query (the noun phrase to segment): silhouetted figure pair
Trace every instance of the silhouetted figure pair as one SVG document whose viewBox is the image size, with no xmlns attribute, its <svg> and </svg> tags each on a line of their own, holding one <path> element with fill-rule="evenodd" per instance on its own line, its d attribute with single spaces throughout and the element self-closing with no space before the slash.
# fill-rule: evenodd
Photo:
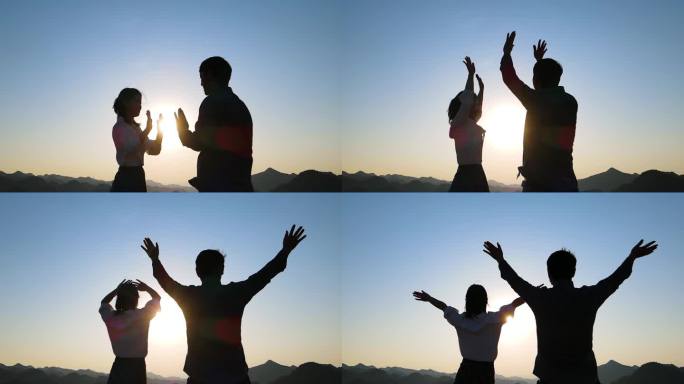
<svg viewBox="0 0 684 384">
<path fill-rule="evenodd" d="M 160 310 L 160 297 L 157 292 L 140 280 L 135 281 L 123 280 L 117 287 L 102 299 L 99 312 L 106 325 L 113 351 L 116 357 L 109 374 L 107 384 L 146 384 L 146 369 L 145 360 L 148 350 L 148 337 L 149 323 Z M 152 297 L 142 309 L 137 308 L 139 296 L 138 291 L 146 291 Z M 116 296 L 115 309 L 111 306 L 110 301 Z"/>
<path fill-rule="evenodd" d="M 567 250 L 560 250 L 553 253 L 547 258 L 547 271 L 552 288 L 533 286 L 518 275 L 504 258 L 501 245 L 484 242 L 484 252 L 497 261 L 501 276 L 522 299 L 528 304 L 535 316 L 537 339 L 537 354 L 533 372 L 539 379 L 539 384 L 599 384 L 596 361 L 593 351 L 593 326 L 598 309 L 618 288 L 631 274 L 635 259 L 651 254 L 658 245 L 653 241 L 643 245 L 642 239 L 632 249 L 629 255 L 614 273 L 592 286 L 575 287 L 572 280 L 575 274 L 576 264 L 575 256 Z"/>
<path fill-rule="evenodd" d="M 116 150 L 116 159 L 119 166 L 111 187 L 112 192 L 147 192 L 143 166 L 145 153 L 152 155 L 158 155 L 161 150 L 163 135 L 160 125 L 163 117 L 160 113 L 158 123 L 157 136 L 155 140 L 149 140 L 148 135 L 152 129 L 152 122 L 150 111 L 146 112 L 147 121 L 145 129 L 141 129 L 140 124 L 133 119 L 139 115 L 141 111 L 142 96 L 141 92 L 133 88 L 124 88 L 116 98 L 113 108 L 117 116 L 117 121 L 112 130 L 112 136 Z"/>
<path fill-rule="evenodd" d="M 142 247 L 151 259 L 154 276 L 165 291 L 177 302 L 183 312 L 186 322 L 187 340 L 188 346 L 184 369 L 188 376 L 188 384 L 212 384 L 216 383 L 249 384 L 248 370 L 241 341 L 241 323 L 244 309 L 251 299 L 269 283 L 276 275 L 285 270 L 289 254 L 306 236 L 302 227 L 292 227 L 284 236 L 281 249 L 276 256 L 261 269 L 246 280 L 222 285 L 221 280 L 224 270 L 224 255 L 216 250 L 204 250 L 196 257 L 196 273 L 203 283 L 199 286 L 184 286 L 170 277 L 159 259 L 159 246 L 146 237 Z"/>
<path fill-rule="evenodd" d="M 578 105 L 574 97 L 566 92 L 559 84 L 564 68 L 556 61 L 545 57 L 547 42 L 539 40 L 537 45 L 533 45 L 533 51 L 536 62 L 533 71 L 533 89 L 520 80 L 516 73 L 511 55 L 516 35 L 515 31 L 508 34 L 504 45 L 500 68 L 504 83 L 520 101 L 527 111 L 525 121 L 523 145 L 523 163 L 518 169 L 524 180 L 522 184 L 523 192 L 578 192 L 577 180 L 573 168 L 573 146 L 575 135 Z"/>
<path fill-rule="evenodd" d="M 473 284 L 468 289 L 466 295 L 465 311 L 461 313 L 455 308 L 448 306 L 443 302 L 434 298 L 424 291 L 413 291 L 414 299 L 428 302 L 444 313 L 444 318 L 457 330 L 460 351 L 463 358 L 455 378 L 454 384 L 495 384 L 495 378 L 494 362 L 498 353 L 498 345 L 501 329 L 508 316 L 513 316 L 515 309 L 525 302 L 519 297 L 509 304 L 502 306 L 497 312 L 487 312 L 486 308 L 488 300 L 486 289 L 482 285 Z"/>
<path fill-rule="evenodd" d="M 206 97 L 200 105 L 198 117 L 194 131 L 190 131 L 188 122 L 181 108 L 174 114 L 180 140 L 183 145 L 199 153 L 197 161 L 197 176 L 188 182 L 200 192 L 253 192 L 251 180 L 252 154 L 252 134 L 253 124 L 249 110 L 228 85 L 233 70 L 227 61 L 220 57 L 210 57 L 201 63 L 199 70 L 202 86 Z M 144 131 L 133 118 L 140 114 L 141 106 L 141 94 L 137 89 L 125 88 L 117 98 L 113 107 L 119 119 L 113 129 L 113 138 L 117 152 L 116 156 L 119 168 L 112 185 L 112 192 L 146 192 L 145 176 L 143 168 L 144 152 L 154 156 L 160 154 L 163 131 L 158 127 L 156 140 L 152 141 L 147 137 L 153 127 L 149 111 L 147 111 L 147 125 Z M 160 114 L 158 126 L 163 118 Z"/>
<path fill-rule="evenodd" d="M 488 182 L 482 164 L 482 152 L 485 130 L 477 124 L 482 114 L 482 110 L 484 86 L 482 79 L 477 75 L 479 86 L 479 94 L 475 96 L 474 89 L 475 64 L 466 56 L 464 62 L 468 71 L 465 89 L 458 94 L 450 103 L 448 109 L 448 116 L 450 125 L 449 136 L 454 141 L 458 166 L 457 171 L 453 179 L 449 192 L 489 192 Z"/>
</svg>

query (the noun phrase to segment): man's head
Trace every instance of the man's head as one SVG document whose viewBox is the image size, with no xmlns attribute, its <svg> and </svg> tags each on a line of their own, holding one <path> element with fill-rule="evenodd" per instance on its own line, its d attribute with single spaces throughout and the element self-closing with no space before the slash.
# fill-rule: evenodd
<svg viewBox="0 0 684 384">
<path fill-rule="evenodd" d="M 196 259 L 196 272 L 199 278 L 204 281 L 208 278 L 219 278 L 223 275 L 224 269 L 224 264 L 225 256 L 220 251 L 209 249 L 208 250 L 204 250 L 199 253 Z"/>
<path fill-rule="evenodd" d="M 575 274 L 576 268 L 576 258 L 571 252 L 565 249 L 561 249 L 552 253 L 547 260 L 547 270 L 550 282 L 554 284 L 559 281 L 564 280 L 572 280 Z"/>
<path fill-rule="evenodd" d="M 118 287 L 117 292 L 115 307 L 118 312 L 122 312 L 128 310 L 136 309 L 138 304 L 139 294 L 136 286 L 129 282 L 126 282 Z"/>
<path fill-rule="evenodd" d="M 232 69 L 229 63 L 224 58 L 217 56 L 216 56 L 205 59 L 201 64 L 199 69 L 202 86 L 206 95 L 208 95 L 212 90 L 226 87 L 231 79 Z"/>
<path fill-rule="evenodd" d="M 535 89 L 548 88 L 558 86 L 563 72 L 562 66 L 555 60 L 548 58 L 544 58 L 537 61 L 533 69 L 533 84 Z"/>
</svg>

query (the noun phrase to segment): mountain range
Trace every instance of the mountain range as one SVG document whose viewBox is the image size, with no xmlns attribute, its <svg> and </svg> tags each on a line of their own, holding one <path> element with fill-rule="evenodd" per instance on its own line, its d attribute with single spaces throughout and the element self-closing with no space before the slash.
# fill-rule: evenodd
<svg viewBox="0 0 684 384">
<path fill-rule="evenodd" d="M 248 373 L 253 384 L 451 384 L 455 374 L 428 370 L 416 370 L 397 367 L 380 368 L 361 364 L 336 366 L 311 362 L 305 363 L 299 366 L 285 366 L 270 360 L 263 364 L 251 367 Z M 0 364 L 0 384 L 106 384 L 108 374 L 87 370 L 74 370 L 55 367 L 36 368 L 19 364 L 11 366 Z M 652 362 L 639 366 L 627 366 L 612 360 L 598 367 L 599 378 L 602 384 L 684 384 L 684 368 L 671 365 Z M 175 377 L 163 377 L 148 372 L 148 384 L 178 384 L 185 383 L 186 379 Z M 496 384 L 535 384 L 537 379 L 502 376 L 496 375 Z"/>
<path fill-rule="evenodd" d="M 449 189 L 450 181 L 429 177 L 415 177 L 393 174 L 380 175 L 360 171 L 353 173 L 343 172 L 339 174 L 314 170 L 308 170 L 298 173 L 283 173 L 269 167 L 264 171 L 252 175 L 252 182 L 256 191 L 263 192 L 443 192 Z M 585 192 L 684 192 L 684 175 L 679 175 L 673 172 L 650 170 L 639 174 L 622 172 L 612 167 L 607 171 L 578 180 L 579 190 Z M 69 177 L 57 175 L 36 175 L 21 172 L 7 173 L 0 171 L 0 192 L 108 192 L 112 182 L 86 177 Z M 189 186 L 163 184 L 148 180 L 147 184 L 149 192 L 191 192 L 196 190 Z M 491 192 L 520 192 L 521 186 L 501 183 L 494 180 L 488 180 Z"/>
</svg>

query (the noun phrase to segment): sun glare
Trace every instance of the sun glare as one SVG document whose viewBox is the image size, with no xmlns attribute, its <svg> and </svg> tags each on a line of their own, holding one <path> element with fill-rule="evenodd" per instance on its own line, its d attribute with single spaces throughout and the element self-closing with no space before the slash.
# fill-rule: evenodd
<svg viewBox="0 0 684 384">
<path fill-rule="evenodd" d="M 535 320 L 533 315 L 529 308 L 520 307 L 515 311 L 515 315 L 507 317 L 506 322 L 502 330 L 501 338 L 503 342 L 512 342 L 517 343 L 529 337 L 534 330 L 535 324 Z"/>
<path fill-rule="evenodd" d="M 178 109 L 168 105 L 153 105 L 149 107 L 153 121 L 153 129 L 149 136 L 150 138 L 155 139 L 157 132 L 157 122 L 159 118 L 159 114 L 162 114 L 161 128 L 164 135 L 162 147 L 162 151 L 181 149 L 182 145 L 178 137 L 175 120 L 174 113 Z"/>
<path fill-rule="evenodd" d="M 484 110 L 482 117 L 479 123 L 486 131 L 485 142 L 485 146 L 490 144 L 499 149 L 511 151 L 520 151 L 522 147 L 525 111 L 521 106 L 506 104 L 501 104 Z"/>
<path fill-rule="evenodd" d="M 179 344 L 185 342 L 185 320 L 181 310 L 177 305 L 166 302 L 162 306 L 161 310 L 150 323 L 149 335 L 150 341 L 165 345 Z"/>
</svg>

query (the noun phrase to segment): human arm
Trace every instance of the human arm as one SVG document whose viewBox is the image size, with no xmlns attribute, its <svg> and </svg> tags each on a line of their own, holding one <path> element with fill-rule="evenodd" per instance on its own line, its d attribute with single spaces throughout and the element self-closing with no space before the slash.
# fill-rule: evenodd
<svg viewBox="0 0 684 384">
<path fill-rule="evenodd" d="M 151 114 L 149 110 L 147 110 L 146 113 L 146 126 L 144 130 L 140 132 L 140 136 L 139 139 L 140 143 L 145 143 L 146 139 L 147 141 L 147 136 L 148 136 L 152 129 L 152 121 Z"/>
<path fill-rule="evenodd" d="M 114 298 L 117 294 L 119 287 L 120 287 L 128 281 L 124 278 L 118 285 L 101 300 L 101 304 L 109 304 Z"/>
<path fill-rule="evenodd" d="M 504 258 L 502 249 L 498 242 L 495 247 L 491 242 L 488 241 L 484 243 L 484 252 L 492 257 L 498 264 L 501 276 L 524 301 L 528 302 L 536 296 L 537 289 L 518 275 Z"/>
<path fill-rule="evenodd" d="M 628 256 L 623 262 L 611 275 L 597 283 L 594 287 L 597 293 L 596 297 L 598 305 L 602 304 L 609 296 L 613 294 L 624 281 L 631 275 L 634 262 L 639 258 L 650 254 L 655 251 L 658 245 L 654 240 L 644 245 L 642 239 L 633 247 Z"/>
<path fill-rule="evenodd" d="M 150 155 L 157 155 L 161 152 L 161 148 L 163 139 L 163 131 L 161 127 L 161 124 L 163 120 L 163 115 L 159 113 L 159 118 L 157 121 L 157 131 L 155 140 L 148 140 L 147 143 L 146 152 Z"/>
<path fill-rule="evenodd" d="M 296 228 L 294 224 L 289 231 L 286 230 L 283 239 L 281 249 L 274 258 L 258 271 L 252 275 L 246 280 L 240 283 L 246 290 L 246 297 L 251 298 L 264 288 L 276 275 L 285 270 L 289 255 L 300 242 L 305 239 L 304 229 L 300 226 Z"/>
<path fill-rule="evenodd" d="M 443 302 L 433 297 L 426 292 L 421 290 L 422 291 L 414 291 L 413 294 L 415 300 L 428 302 L 438 309 L 442 311 L 444 311 L 447 307 L 447 305 Z"/>
<path fill-rule="evenodd" d="M 152 288 L 142 281 L 138 279 L 132 284 L 140 291 L 147 292 L 153 299 L 160 300 L 161 296 Z"/>
<path fill-rule="evenodd" d="M 476 70 L 474 62 L 472 62 L 469 56 L 466 56 L 463 62 L 464 63 L 466 67 L 468 72 L 467 79 L 465 87 L 466 90 L 474 91 L 474 78 Z"/>
<path fill-rule="evenodd" d="M 175 299 L 175 296 L 183 286 L 170 277 L 159 259 L 159 248 L 158 244 L 154 243 L 149 238 L 145 238 L 143 244 L 141 247 L 149 257 L 152 263 L 153 271 L 153 275 L 165 292 Z"/>
<path fill-rule="evenodd" d="M 189 124 L 183 111 L 180 107 L 174 114 L 180 141 L 185 146 L 196 151 L 200 151 L 215 147 L 213 138 L 216 127 L 212 126 L 208 120 L 210 110 L 212 109 L 209 105 L 210 101 L 205 99 L 200 106 L 199 110 L 198 119 L 195 125 L 195 131 L 189 131 Z"/>
<path fill-rule="evenodd" d="M 479 91 L 476 97 L 475 103 L 472 116 L 473 120 L 477 121 L 481 118 L 483 107 L 484 84 L 480 76 L 476 74 L 476 78 L 478 82 Z"/>
<path fill-rule="evenodd" d="M 516 32 L 514 31 L 508 34 L 503 49 L 503 54 L 500 65 L 500 69 L 504 83 L 521 102 L 526 108 L 531 98 L 534 94 L 534 90 L 528 86 L 518 77 L 513 64 L 511 53 L 514 46 L 514 43 Z"/>
</svg>

